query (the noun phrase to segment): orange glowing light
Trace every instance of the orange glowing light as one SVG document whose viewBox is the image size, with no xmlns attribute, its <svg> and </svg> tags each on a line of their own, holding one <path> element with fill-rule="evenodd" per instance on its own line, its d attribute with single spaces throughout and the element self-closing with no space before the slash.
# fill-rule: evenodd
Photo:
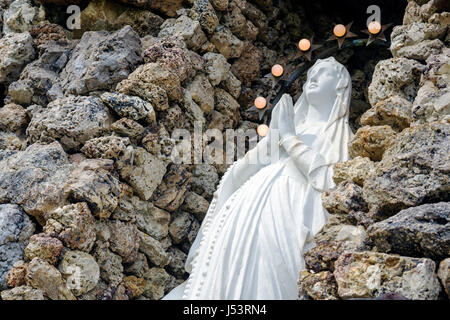
<svg viewBox="0 0 450 320">
<path fill-rule="evenodd" d="M 262 109 L 266 106 L 266 102 L 267 103 L 265 98 L 263 97 L 257 97 L 254 102 L 255 107 L 258 109 Z"/>
<path fill-rule="evenodd" d="M 382 28 L 381 24 L 377 21 L 371 21 L 368 26 L 368 30 L 371 34 L 375 35 L 379 33 L 381 33 L 380 32 Z"/>
<path fill-rule="evenodd" d="M 310 40 L 306 39 L 301 39 L 299 42 L 298 46 L 301 51 L 307 51 L 311 48 L 311 44 Z"/>
<path fill-rule="evenodd" d="M 281 65 L 277 64 L 275 64 L 274 66 L 273 64 L 271 71 L 274 76 L 277 77 L 281 76 L 283 73 L 283 67 Z"/>
<path fill-rule="evenodd" d="M 334 35 L 339 38 L 345 36 L 345 35 L 347 32 L 345 25 L 339 24 L 335 26 L 333 30 Z"/>
<path fill-rule="evenodd" d="M 257 131 L 258 135 L 263 137 L 267 135 L 269 130 L 269 127 L 267 125 L 263 124 L 262 124 L 257 127 Z"/>
</svg>

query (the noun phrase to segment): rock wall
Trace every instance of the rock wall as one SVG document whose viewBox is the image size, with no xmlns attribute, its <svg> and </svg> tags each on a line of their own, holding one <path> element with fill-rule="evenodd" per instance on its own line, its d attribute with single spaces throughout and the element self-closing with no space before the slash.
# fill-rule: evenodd
<svg viewBox="0 0 450 320">
<path fill-rule="evenodd" d="M 338 19 L 350 19 L 346 10 L 320 1 L 311 6 L 296 1 L 224 0 L 118 1 L 9 0 L 0 2 L 1 31 L 0 49 L 0 229 L 10 233 L 0 244 L 0 292 L 2 299 L 158 299 L 185 279 L 184 262 L 218 183 L 227 166 L 223 164 L 176 164 L 170 156 L 177 143 L 171 135 L 178 128 L 187 128 L 192 134 L 195 122 L 202 123 L 202 129 L 256 128 L 257 116 L 248 111 L 257 95 L 270 96 L 278 89 L 267 76 L 273 63 L 283 64 L 287 76 L 301 63 L 297 56 L 296 41 L 314 33 L 319 40 L 327 38 Z M 336 190 L 324 196 L 324 204 L 333 216 L 318 238 L 318 246 L 304 256 L 309 269 L 319 273 L 302 272 L 301 296 L 327 299 L 377 296 L 391 290 L 410 298 L 436 298 L 441 290 L 433 265 L 442 261 L 438 277 L 448 287 L 448 220 L 448 122 L 442 121 L 448 113 L 448 15 L 432 7 L 409 2 L 404 25 L 393 31 L 392 58 L 384 48 L 346 49 L 338 52 L 335 57 L 349 69 L 353 80 L 351 123 L 357 134 L 351 144 L 353 161 L 336 165 Z M 367 261 L 374 261 L 380 279 L 394 270 L 399 276 L 376 288 L 360 289 L 372 275 L 364 272 Z M 81 29 L 67 30 L 65 9 L 69 3 L 79 3 L 81 10 Z M 386 1 L 387 6 L 400 6 L 398 10 L 387 10 L 387 18 L 397 22 L 402 6 Z M 289 92 L 296 99 L 300 94 L 300 82 L 296 80 Z M 423 229 L 415 221 L 426 224 L 421 238 L 410 236 Z M 398 246 L 400 233 L 412 243 Z M 358 282 L 352 283 L 354 267 L 359 271 Z M 371 253 L 371 247 L 389 254 Z M 419 278 L 425 287 L 413 287 Z M 393 259 L 392 252 L 407 256 Z M 414 27 L 424 31 L 420 39 Z"/>
<path fill-rule="evenodd" d="M 450 130 L 449 120 L 450 96 L 448 92 L 450 84 L 449 8 L 443 8 L 439 1 L 412 1 L 408 2 L 402 26 L 395 26 L 391 35 L 391 50 L 393 58 L 377 62 L 367 96 L 372 107 L 360 117 L 361 124 L 349 146 L 352 160 L 335 165 L 334 177 L 337 186 L 335 190 L 323 194 L 323 205 L 332 215 L 324 229 L 316 238 L 317 245 L 305 254 L 308 270 L 301 272 L 299 282 L 299 299 L 440 299 L 449 294 L 448 266 L 450 259 L 450 182 L 449 178 Z"/>
</svg>

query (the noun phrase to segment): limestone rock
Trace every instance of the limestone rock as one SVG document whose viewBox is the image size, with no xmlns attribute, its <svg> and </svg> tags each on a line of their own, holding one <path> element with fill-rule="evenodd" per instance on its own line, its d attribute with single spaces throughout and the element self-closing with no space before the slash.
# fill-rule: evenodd
<svg viewBox="0 0 450 320">
<path fill-rule="evenodd" d="M 46 223 L 43 229 L 46 234 L 56 235 L 68 248 L 89 252 L 92 248 L 96 239 L 94 219 L 86 202 L 79 202 L 79 203 L 67 205 L 45 214 Z"/>
<path fill-rule="evenodd" d="M 359 128 L 349 144 L 349 154 L 351 158 L 355 158 L 358 156 L 364 157 L 368 157 L 374 161 L 379 161 L 381 160 L 386 149 L 388 148 L 395 136 L 395 133 L 390 126 L 385 125 L 383 126 L 366 126 Z"/>
<path fill-rule="evenodd" d="M 239 58 L 244 50 L 244 42 L 235 36 L 226 26 L 220 25 L 216 29 L 210 40 L 221 54 L 227 59 L 234 58 Z"/>
<path fill-rule="evenodd" d="M 100 269 L 94 258 L 90 254 L 80 251 L 67 251 L 64 256 L 59 266 L 59 270 L 63 276 L 67 283 L 68 288 L 73 292 L 75 296 L 79 296 L 93 289 L 98 283 L 100 276 Z"/>
<path fill-rule="evenodd" d="M 33 287 L 25 286 L 21 286 L 0 292 L 1 299 L 4 300 L 45 300 L 43 293 L 41 290 L 32 288 Z"/>
<path fill-rule="evenodd" d="M 330 213 L 335 214 L 347 214 L 353 211 L 367 211 L 367 205 L 364 200 L 362 196 L 362 188 L 356 184 L 349 181 L 344 181 L 338 185 L 334 190 L 322 192 L 322 204 L 325 209 Z"/>
<path fill-rule="evenodd" d="M 53 265 L 58 261 L 63 248 L 63 245 L 61 241 L 55 238 L 51 237 L 44 233 L 39 233 L 41 234 L 36 234 L 30 237 L 28 245 L 25 248 L 24 252 L 24 256 L 26 260 L 31 260 L 36 257 L 37 257 Z"/>
<path fill-rule="evenodd" d="M 136 225 L 116 220 L 114 220 L 110 222 L 109 221 L 108 226 L 110 230 L 110 237 L 109 241 L 111 250 L 121 256 L 123 263 L 131 263 L 137 259 L 139 245 L 139 241 L 138 232 Z"/>
<path fill-rule="evenodd" d="M 203 57 L 206 61 L 204 68 L 205 72 L 208 74 L 208 78 L 212 86 L 216 86 L 223 80 L 227 79 L 231 66 L 227 61 L 223 55 L 215 53 L 209 52 L 203 55 Z"/>
<path fill-rule="evenodd" d="M 404 57 L 409 59 L 426 60 L 430 54 L 435 54 L 440 52 L 444 45 L 439 39 L 444 37 L 446 32 L 446 27 L 436 24 L 415 22 L 407 25 L 394 27 L 391 36 L 392 43 L 390 48 L 394 57 Z"/>
<path fill-rule="evenodd" d="M 10 204 L 0 204 L 0 258 L 0 290 L 6 289 L 5 279 L 6 275 L 16 261 L 23 259 L 23 251 L 34 231 L 35 227 L 33 223 L 18 205 Z"/>
<path fill-rule="evenodd" d="M 411 122 L 413 122 L 412 103 L 404 98 L 396 96 L 392 96 L 375 104 L 374 106 L 362 115 L 360 121 L 363 126 L 369 125 L 373 126 L 388 125 L 397 132 L 399 132 L 410 126 Z"/>
<path fill-rule="evenodd" d="M 43 260 L 39 258 L 35 258 L 28 264 L 26 280 L 27 285 L 40 290 L 48 297 L 53 300 L 76 300 L 75 296 L 71 292 L 68 288 L 65 281 L 62 276 L 60 272 L 55 267 Z"/>
<path fill-rule="evenodd" d="M 19 105 L 15 104 L 8 104 L 0 109 L 0 130 L 15 132 L 27 126 L 28 122 L 28 117 L 24 108 Z"/>
<path fill-rule="evenodd" d="M 191 19 L 199 21 L 201 27 L 209 34 L 213 34 L 216 28 L 219 24 L 219 20 L 217 16 L 213 7 L 208 0 L 195 0 L 189 14 L 189 16 Z"/>
<path fill-rule="evenodd" d="M 378 163 L 375 171 L 366 178 L 363 189 L 363 198 L 368 204 L 371 213 L 375 218 L 388 217 L 403 209 L 420 205 L 425 203 L 443 201 L 449 201 L 448 155 L 450 151 L 449 137 L 450 133 L 449 124 L 437 123 L 431 123 L 427 125 L 420 125 L 405 129 L 395 137 L 391 145 L 384 153 L 383 160 Z"/>
<path fill-rule="evenodd" d="M 360 186 L 363 186 L 366 176 L 370 174 L 374 169 L 374 163 L 367 157 L 358 156 L 348 161 L 337 163 L 335 164 L 333 170 L 333 179 L 336 184 L 340 183 L 347 180 L 350 180 Z"/>
<path fill-rule="evenodd" d="M 165 90 L 169 100 L 181 101 L 182 93 L 179 76 L 165 66 L 157 63 L 148 63 L 140 66 L 124 80 L 119 84 L 118 88 L 119 92 L 131 86 L 148 87 L 150 83 L 159 87 Z"/>
<path fill-rule="evenodd" d="M 412 258 L 372 252 L 348 252 L 341 255 L 336 262 L 335 267 L 334 275 L 338 285 L 338 294 L 342 299 L 376 297 L 386 293 L 397 293 L 402 295 L 409 299 L 434 300 L 438 298 L 441 288 L 436 275 L 434 272 L 435 264 L 432 260 L 425 258 Z"/>
<path fill-rule="evenodd" d="M 232 126 L 233 128 L 236 127 L 239 122 L 240 118 L 239 112 L 240 106 L 238 102 L 226 91 L 220 88 L 215 88 L 214 92 L 215 94 L 215 109 L 231 120 Z"/>
<path fill-rule="evenodd" d="M 63 70 L 60 75 L 60 81 L 51 88 L 55 95 L 70 94 L 82 95 L 94 91 L 111 89 L 120 81 L 127 78 L 130 73 L 142 62 L 141 53 L 141 46 L 139 37 L 130 26 L 127 26 L 115 32 L 111 33 L 99 31 L 86 32 L 83 36 L 78 44 L 73 51 L 70 59 Z"/>
<path fill-rule="evenodd" d="M 423 67 L 419 62 L 401 57 L 391 59 L 383 60 L 378 63 L 375 68 L 373 78 L 368 90 L 368 96 L 370 104 L 373 106 L 379 102 L 388 98 L 391 96 L 398 96 L 412 102 L 416 96 L 420 77 Z"/>
<path fill-rule="evenodd" d="M 81 152 L 89 158 L 111 159 L 115 160 L 119 158 L 125 153 L 128 145 L 130 145 L 130 141 L 129 138 L 124 138 L 116 136 L 103 136 L 105 137 L 92 138 L 86 142 L 81 150 Z"/>
<path fill-rule="evenodd" d="M 40 223 L 44 224 L 42 217 L 44 213 L 53 209 L 59 206 L 65 202 L 65 196 L 62 189 L 72 168 L 69 162 L 67 155 L 58 142 L 47 145 L 33 144 L 24 151 L 0 151 L 0 202 L 5 203 L 15 203 L 20 205 L 25 212 L 36 217 Z"/>
<path fill-rule="evenodd" d="M 139 250 L 145 254 L 148 258 L 151 263 L 156 266 L 163 267 L 167 265 L 170 261 L 170 257 L 161 244 L 161 243 L 156 240 L 150 236 L 142 232 L 138 231 L 140 239 L 140 245 Z"/>
<path fill-rule="evenodd" d="M 128 118 L 137 121 L 141 120 L 150 125 L 156 126 L 156 115 L 152 105 L 149 102 L 145 101 L 138 97 L 133 96 L 129 96 L 118 93 L 110 93 L 106 92 L 101 97 L 102 101 L 115 112 L 118 116 Z"/>
<path fill-rule="evenodd" d="M 207 78 L 204 74 L 197 74 L 191 83 L 190 82 L 186 88 L 191 98 L 198 104 L 202 111 L 206 114 L 210 113 L 214 107 L 214 89 L 211 84 Z"/>
<path fill-rule="evenodd" d="M 447 257 L 450 251 L 450 202 L 441 202 L 434 204 L 427 204 L 406 209 L 387 219 L 372 225 L 368 230 L 369 236 L 379 252 L 396 253 L 406 256 L 415 257 L 426 257 L 438 261 Z"/>
<path fill-rule="evenodd" d="M 302 300 L 306 299 L 310 297 L 314 300 L 338 300 L 337 291 L 337 285 L 335 281 L 332 273 L 328 271 L 324 271 L 319 273 L 310 273 L 305 270 L 300 272 L 298 281 L 299 293 L 299 299 Z"/>
<path fill-rule="evenodd" d="M 186 45 L 180 37 L 174 38 L 164 38 L 154 43 L 146 49 L 143 55 L 145 63 L 160 63 L 177 74 L 181 82 L 187 79 L 190 75 L 192 71 L 192 66 L 190 58 L 186 52 L 187 50 Z"/>
<path fill-rule="evenodd" d="M 13 266 L 6 275 L 5 279 L 6 281 L 6 285 L 9 287 L 17 287 L 21 286 L 25 284 L 26 276 L 27 263 L 21 260 L 14 262 Z"/>
<path fill-rule="evenodd" d="M 27 134 L 31 143 L 39 141 L 46 143 L 52 142 L 58 140 L 66 151 L 78 151 L 85 142 L 90 139 L 99 136 L 108 131 L 112 121 L 112 119 L 107 109 L 99 98 L 94 97 L 74 96 L 69 96 L 64 98 L 56 100 L 48 104 L 47 108 L 37 108 L 33 110 L 31 121 L 27 129 Z"/>
<path fill-rule="evenodd" d="M 153 194 L 154 204 L 160 208 L 164 209 L 170 212 L 177 210 L 183 202 L 186 196 L 187 191 L 190 185 L 192 174 L 186 170 L 182 165 L 174 164 L 170 166 L 168 171 L 160 184 Z"/>
<path fill-rule="evenodd" d="M 11 2 L 7 10 L 4 11 L 3 16 L 3 34 L 15 33 L 19 33 L 29 31 L 32 24 L 35 24 L 45 19 L 45 11 L 41 6 L 40 8 L 33 6 L 31 1 L 27 0 L 18 0 Z"/>
<path fill-rule="evenodd" d="M 168 37 L 181 37 L 185 41 L 188 48 L 194 51 L 196 51 L 201 48 L 203 44 L 208 40 L 205 34 L 202 30 L 199 22 L 192 19 L 184 15 L 182 15 L 176 19 L 169 19 L 165 20 L 161 26 L 161 30 L 157 36 L 161 38 Z"/>
<path fill-rule="evenodd" d="M 446 258 L 439 264 L 438 275 L 438 276 L 441 281 L 446 293 L 450 298 L 450 258 Z"/>
<path fill-rule="evenodd" d="M 134 161 L 128 164 L 121 164 L 120 173 L 121 178 L 128 182 L 139 196 L 144 200 L 149 200 L 154 191 L 161 182 L 166 171 L 166 165 L 156 157 L 146 151 L 142 148 L 136 148 L 133 153 Z"/>
<path fill-rule="evenodd" d="M 33 47 L 33 40 L 31 36 L 27 31 L 23 33 L 8 34 L 0 39 L 0 84 L 9 84 L 18 79 L 20 73 L 25 65 L 35 58 L 35 51 Z"/>
<path fill-rule="evenodd" d="M 180 208 L 185 211 L 193 214 L 197 220 L 202 221 L 206 214 L 209 206 L 209 202 L 206 199 L 199 195 L 194 192 L 188 192 L 185 199 L 183 204 Z"/>
<path fill-rule="evenodd" d="M 81 163 L 72 171 L 64 188 L 65 193 L 72 202 L 86 202 L 92 214 L 100 218 L 108 218 L 117 206 L 123 191 L 122 183 L 103 167 L 101 160 L 86 160 Z"/>
</svg>

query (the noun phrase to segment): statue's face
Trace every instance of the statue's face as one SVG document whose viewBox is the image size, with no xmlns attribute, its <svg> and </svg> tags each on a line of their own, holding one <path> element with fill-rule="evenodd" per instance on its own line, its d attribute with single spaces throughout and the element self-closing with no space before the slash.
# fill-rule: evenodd
<svg viewBox="0 0 450 320">
<path fill-rule="evenodd" d="M 318 107 L 322 106 L 321 105 L 333 103 L 336 98 L 336 89 L 339 79 L 339 75 L 338 73 L 330 62 L 325 62 L 316 66 L 311 72 L 306 84 L 305 91 L 308 102 Z"/>
</svg>

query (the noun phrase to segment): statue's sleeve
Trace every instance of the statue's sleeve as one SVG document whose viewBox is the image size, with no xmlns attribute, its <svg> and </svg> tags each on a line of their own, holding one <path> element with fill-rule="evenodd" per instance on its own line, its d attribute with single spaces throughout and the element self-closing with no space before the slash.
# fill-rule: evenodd
<svg viewBox="0 0 450 320">
<path fill-rule="evenodd" d="M 307 177 L 309 182 L 317 191 L 322 192 L 333 187 L 334 183 L 332 179 L 333 173 L 333 164 L 328 164 L 323 156 L 318 152 L 314 150 L 302 142 L 298 136 L 291 136 L 282 140 L 282 144 L 284 148 L 294 162 L 298 169 Z"/>
</svg>

